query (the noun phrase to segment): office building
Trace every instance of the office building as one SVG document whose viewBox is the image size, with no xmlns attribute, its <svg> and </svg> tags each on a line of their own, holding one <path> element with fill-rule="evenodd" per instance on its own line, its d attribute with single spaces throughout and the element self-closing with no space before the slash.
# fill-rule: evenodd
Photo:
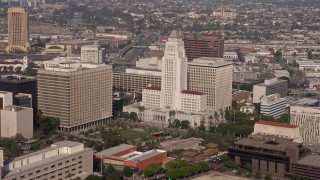
<svg viewBox="0 0 320 180">
<path fill-rule="evenodd" d="M 207 106 L 215 110 L 224 109 L 231 107 L 232 97 L 232 63 L 226 61 L 221 58 L 212 58 L 204 57 L 202 58 L 193 59 L 193 61 L 188 62 L 188 88 L 189 90 L 201 92 L 207 94 Z"/>
<path fill-rule="evenodd" d="M 161 58 L 155 57 L 147 57 L 145 58 L 141 58 L 137 61 L 136 62 L 136 68 L 146 69 L 151 70 L 157 70 L 161 71 L 162 66 L 162 62 Z"/>
<path fill-rule="evenodd" d="M 247 66 L 237 66 L 233 68 L 233 82 L 240 82 L 251 81 L 255 81 L 263 79 L 266 79 L 268 77 L 267 73 L 261 72 L 261 70 L 259 69 L 255 69 L 251 67 Z"/>
<path fill-rule="evenodd" d="M 302 141 L 312 143 L 320 143 L 320 108 L 316 107 L 309 107 L 295 106 L 291 106 L 290 109 L 290 123 L 299 127 L 301 136 L 302 137 Z"/>
<path fill-rule="evenodd" d="M 253 86 L 253 103 L 261 103 L 262 98 L 272 94 L 279 93 L 281 98 L 283 98 L 287 96 L 288 87 L 288 83 L 286 80 L 276 79 L 278 78 L 274 78 L 272 79 L 264 80 L 264 82 Z"/>
<path fill-rule="evenodd" d="M 266 96 L 264 96 L 261 100 L 260 113 L 263 114 L 274 117 L 274 118 L 278 118 L 283 114 L 285 114 L 286 110 L 286 99 L 284 98 L 280 98 L 280 94 L 276 93 L 277 94 L 273 94 Z"/>
<path fill-rule="evenodd" d="M 29 154 L 22 156 L 16 158 L 10 161 L 3 165 L 3 152 L 1 159 L 2 163 L 1 174 L 3 180 L 24 179 L 54 179 L 58 180 L 67 179 L 76 179 L 78 176 L 81 179 L 85 179 L 85 177 L 93 173 L 93 150 L 88 148 L 84 148 L 84 144 L 76 142 L 68 141 L 63 141 L 56 143 L 52 144 L 51 147 Z"/>
<path fill-rule="evenodd" d="M 290 175 L 294 177 L 302 177 L 303 179 L 318 180 L 320 179 L 320 155 L 318 154 L 312 154 L 305 157 L 294 163 L 292 163 Z"/>
<path fill-rule="evenodd" d="M 235 19 L 237 15 L 236 11 L 235 10 L 227 9 L 220 9 L 213 11 L 212 16 L 216 18 L 226 19 L 230 20 L 231 19 Z"/>
<path fill-rule="evenodd" d="M 224 42 L 222 36 L 220 35 L 209 34 L 191 33 L 183 32 L 185 33 L 181 33 L 184 44 L 185 49 L 185 53 L 188 59 L 188 61 L 192 60 L 196 58 L 205 57 L 210 57 L 223 58 L 224 48 Z"/>
<path fill-rule="evenodd" d="M 67 63 L 57 67 L 50 67 L 38 70 L 38 98 L 39 108 L 45 116 L 50 116 L 59 118 L 61 131 L 70 131 L 87 128 L 92 126 L 101 125 L 107 122 L 107 120 L 111 118 L 112 114 L 112 67 L 107 65 L 88 63 Z"/>
<path fill-rule="evenodd" d="M 30 50 L 29 35 L 29 27 L 28 16 L 28 12 L 27 8 L 19 7 L 10 7 L 12 8 L 8 8 L 8 24 L 9 42 L 7 48 L 6 46 L 6 50 L 7 52 L 11 52 L 20 51 L 27 52 Z"/>
<path fill-rule="evenodd" d="M 33 108 L 32 107 L 32 95 L 30 94 L 23 93 L 19 93 L 15 95 L 14 98 L 14 105 L 25 107 Z"/>
<path fill-rule="evenodd" d="M 248 163 L 252 164 L 253 171 L 255 172 L 259 171 L 263 174 L 270 174 L 275 177 L 280 178 L 284 178 L 289 171 L 290 173 L 290 164 L 298 161 L 302 147 L 302 143 L 293 142 L 292 139 L 278 137 L 273 135 L 250 135 L 249 137 L 239 140 L 235 142 L 233 147 L 229 148 L 228 154 L 236 163 L 244 165 Z"/>
<path fill-rule="evenodd" d="M 254 133 L 253 131 L 252 135 L 273 135 L 279 137 L 293 139 L 294 142 L 302 142 L 299 130 L 299 127 L 295 125 L 291 125 L 287 124 L 273 122 L 267 121 L 258 121 L 260 122 L 256 122 L 254 126 Z"/>
<path fill-rule="evenodd" d="M 134 68 L 126 69 L 126 71 L 124 72 L 113 72 L 113 86 L 115 91 L 136 92 L 142 92 L 143 89 L 149 86 L 160 86 L 161 84 L 161 72 L 157 70 L 149 70 Z"/>
<path fill-rule="evenodd" d="M 199 126 L 203 120 L 205 126 L 209 126 L 209 122 L 208 117 L 214 114 L 214 110 L 207 107 L 207 94 L 204 92 L 193 91 L 187 88 L 187 70 L 187 59 L 181 34 L 177 31 L 173 31 L 166 42 L 166 46 L 164 54 L 162 58 L 161 81 L 161 87 L 150 86 L 144 89 L 142 94 L 143 98 L 142 101 L 131 105 L 125 106 L 123 110 L 125 112 L 136 112 L 142 121 L 156 125 L 163 126 L 171 124 L 170 123 L 169 111 L 176 111 L 174 119 L 185 120 L 189 121 L 191 127 L 195 127 Z M 146 107 L 144 111 L 140 112 L 138 108 L 142 106 Z M 218 122 L 212 122 L 212 124 L 216 124 Z"/>
<path fill-rule="evenodd" d="M 12 95 L 15 96 L 20 93 L 30 94 L 32 99 L 31 104 L 32 102 L 33 115 L 34 119 L 36 117 L 38 108 L 37 93 L 37 81 L 36 77 L 23 76 L 19 75 L 4 75 L 6 76 L 1 76 L 0 81 L 0 89 L 1 91 L 5 91 L 12 92 Z M 13 105 L 15 102 L 16 101 L 13 101 Z M 15 104 L 16 105 L 21 105 L 19 104 Z"/>
<path fill-rule="evenodd" d="M 1 137 L 13 137 L 17 134 L 21 134 L 24 137 L 29 139 L 33 138 L 33 112 L 32 108 L 27 108 L 18 106 L 10 105 L 9 106 L 5 106 L 4 109 L 1 109 Z"/>
<path fill-rule="evenodd" d="M 100 47 L 99 45 L 88 45 L 86 46 L 82 46 L 81 49 L 81 60 L 86 62 L 99 63 L 104 63 L 106 61 L 105 56 L 105 49 Z"/>
<path fill-rule="evenodd" d="M 108 164 L 127 167 L 135 168 L 140 170 L 144 170 L 146 168 L 151 164 L 162 164 L 160 165 L 167 163 L 169 160 L 167 156 L 167 151 L 154 149 L 146 152 L 141 152 L 137 151 L 137 147 L 132 145 L 126 144 L 121 144 L 121 145 L 110 148 L 94 154 L 95 158 L 100 160 L 102 159 L 104 164 Z"/>
<path fill-rule="evenodd" d="M 6 106 L 11 105 L 13 105 L 13 96 L 12 92 L 0 91 L 0 109 L 2 109 Z"/>
</svg>

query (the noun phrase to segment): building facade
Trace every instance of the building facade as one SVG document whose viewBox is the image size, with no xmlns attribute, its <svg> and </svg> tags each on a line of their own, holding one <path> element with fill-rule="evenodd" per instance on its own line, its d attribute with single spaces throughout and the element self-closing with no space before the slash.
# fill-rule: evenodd
<svg viewBox="0 0 320 180">
<path fill-rule="evenodd" d="M 12 92 L 0 91 L 0 109 L 2 109 L 6 106 L 11 105 L 13 105 L 13 96 Z"/>
<path fill-rule="evenodd" d="M 33 112 L 32 108 L 28 108 L 24 107 L 9 105 L 10 106 L 5 106 L 4 109 L 1 109 L 1 137 L 13 137 L 17 135 L 15 134 L 20 134 L 25 138 L 29 139 L 33 138 Z"/>
<path fill-rule="evenodd" d="M 226 61 L 221 58 L 209 58 L 197 58 L 192 61 L 188 62 L 188 88 L 189 90 L 201 92 L 207 94 L 207 106 L 214 110 L 225 109 L 231 107 L 232 97 L 232 63 Z"/>
<path fill-rule="evenodd" d="M 74 179 L 79 176 L 82 180 L 81 175 L 85 175 L 84 178 L 88 175 L 93 173 L 93 149 L 84 148 L 84 144 L 76 142 L 66 141 L 56 143 L 52 144 L 51 147 L 46 149 L 22 156 L 16 158 L 7 164 L 3 164 L 1 176 L 3 180 L 36 179 L 52 179 L 61 180 L 71 178 L 69 179 Z M 3 153 L 1 159 L 3 162 Z"/>
<path fill-rule="evenodd" d="M 252 135 L 248 137 L 240 140 L 235 143 L 233 147 L 229 148 L 228 154 L 236 163 L 244 165 L 248 163 L 252 164 L 253 171 L 258 171 L 264 174 L 270 174 L 275 177 L 280 178 L 284 178 L 290 171 L 290 164 L 296 162 L 300 156 L 299 152 L 302 147 L 301 143 L 292 142 L 292 139 L 282 138 L 276 136 L 262 135 Z"/>
<path fill-rule="evenodd" d="M 198 34 L 190 33 L 184 32 L 186 33 L 182 33 L 182 37 L 184 44 L 185 48 L 185 52 L 188 59 L 188 61 L 192 60 L 196 58 L 205 57 L 210 57 L 223 58 L 224 48 L 224 43 L 223 39 L 221 35 L 207 34 Z"/>
<path fill-rule="evenodd" d="M 99 45 L 89 45 L 81 47 L 81 60 L 86 62 L 99 63 L 104 63 L 106 61 L 105 54 L 105 49 L 100 47 Z"/>
<path fill-rule="evenodd" d="M 111 118 L 112 114 L 112 70 L 111 66 L 88 63 L 72 63 L 70 64 L 65 64 L 69 67 L 57 67 L 42 69 L 38 70 L 38 94 L 39 110 L 42 110 L 43 115 L 56 117 L 60 119 L 60 128 L 65 131 L 70 131 L 87 128 L 92 126 L 101 125 Z"/>
<path fill-rule="evenodd" d="M 302 137 L 302 141 L 306 142 L 315 143 L 320 143 L 320 109 L 316 107 L 309 107 L 295 106 L 291 106 L 290 109 L 290 123 L 299 127 L 301 136 Z"/>
<path fill-rule="evenodd" d="M 126 69 L 126 71 L 124 72 L 113 72 L 113 86 L 115 91 L 138 92 L 142 92 L 143 89 L 151 85 L 152 86 L 156 86 L 160 87 L 161 85 L 161 72 L 159 71 L 146 70 L 138 69 Z"/>
<path fill-rule="evenodd" d="M 6 50 L 7 52 L 20 51 L 27 52 L 30 50 L 29 35 L 29 29 L 28 12 L 27 8 L 19 7 L 10 7 L 12 8 L 8 8 L 8 23 L 9 43 L 7 47 L 6 46 Z"/>
<path fill-rule="evenodd" d="M 262 98 L 272 94 L 279 93 L 281 98 L 283 98 L 287 96 L 288 88 L 288 83 L 286 80 L 282 80 L 275 78 L 272 79 L 264 80 L 264 82 L 253 86 L 253 103 L 261 103 Z"/>
<path fill-rule="evenodd" d="M 286 110 L 286 99 L 284 98 L 280 98 L 280 94 L 276 93 L 277 94 L 273 94 L 263 97 L 261 100 L 260 113 L 263 114 L 274 117 L 274 118 L 278 118 L 283 114 L 285 114 Z"/>
</svg>

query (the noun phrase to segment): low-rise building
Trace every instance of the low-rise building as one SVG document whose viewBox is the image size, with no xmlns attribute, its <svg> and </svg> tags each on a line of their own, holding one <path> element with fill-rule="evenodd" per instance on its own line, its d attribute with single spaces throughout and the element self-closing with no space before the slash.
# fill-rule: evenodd
<svg viewBox="0 0 320 180">
<path fill-rule="evenodd" d="M 307 107 L 297 106 L 293 106 L 291 107 L 290 108 L 290 123 L 299 127 L 301 136 L 302 136 L 302 141 L 312 143 L 320 143 L 320 108 L 316 107 Z"/>
<path fill-rule="evenodd" d="M 261 104 L 260 113 L 263 114 L 271 116 L 277 118 L 279 117 L 286 112 L 286 99 L 284 98 L 280 98 L 280 94 L 276 93 L 277 94 L 273 94 L 266 96 L 264 96 L 261 100 Z"/>
<path fill-rule="evenodd" d="M 13 105 L 13 96 L 12 92 L 2 91 L 0 91 L 0 109 L 2 109 L 6 106 L 11 105 Z"/>
<path fill-rule="evenodd" d="M 137 151 L 137 147 L 132 145 L 126 144 L 122 144 L 102 151 L 94 154 L 95 158 L 98 159 L 102 160 L 104 164 L 108 164 L 121 166 L 135 168 L 140 170 L 144 170 L 146 168 L 151 164 L 164 164 L 168 162 L 167 151 L 154 149 L 146 152 L 141 152 Z"/>
<path fill-rule="evenodd" d="M 295 142 L 291 139 L 278 137 L 273 135 L 250 135 L 249 137 L 239 140 L 235 143 L 233 147 L 229 148 L 228 154 L 236 163 L 244 165 L 248 163 L 252 164 L 253 171 L 258 171 L 264 174 L 268 173 L 275 177 L 280 178 L 285 178 L 286 174 L 290 172 L 290 164 L 295 162 L 299 159 L 300 155 L 300 151 L 302 148 L 302 144 Z"/>
<path fill-rule="evenodd" d="M 8 163 L 3 164 L 3 153 L 1 153 L 1 161 L 2 169 L 1 177 L 3 180 L 24 179 L 61 179 L 74 178 L 78 177 L 83 178 L 93 173 L 93 150 L 88 148 L 84 148 L 84 144 L 76 142 L 66 141 L 56 143 L 52 144 L 50 148 L 47 148 L 33 153 L 18 157 L 14 159 Z"/>
<path fill-rule="evenodd" d="M 81 60 L 86 62 L 97 63 L 104 63 L 106 61 L 105 54 L 105 49 L 100 47 L 99 45 L 88 45 L 86 46 L 82 46 L 81 49 Z"/>
<path fill-rule="evenodd" d="M 28 138 L 28 139 L 33 138 L 33 109 L 24 107 L 9 105 L 10 106 L 5 106 L 4 109 L 1 109 L 1 137 L 13 137 L 17 134 L 21 134 L 23 137 Z"/>
<path fill-rule="evenodd" d="M 45 48 L 45 52 L 46 54 L 59 55 L 64 55 L 65 53 L 65 46 L 63 45 L 46 45 Z"/>
</svg>

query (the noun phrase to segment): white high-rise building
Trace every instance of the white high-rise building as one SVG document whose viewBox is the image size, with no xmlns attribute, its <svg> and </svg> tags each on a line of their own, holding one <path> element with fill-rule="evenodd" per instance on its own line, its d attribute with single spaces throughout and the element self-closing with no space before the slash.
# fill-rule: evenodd
<svg viewBox="0 0 320 180">
<path fill-rule="evenodd" d="M 286 99 L 284 98 L 280 98 L 280 94 L 276 93 L 277 94 L 273 94 L 263 97 L 261 101 L 261 112 L 259 113 L 267 115 L 277 118 L 278 118 L 283 114 L 285 114 L 286 110 Z"/>
<path fill-rule="evenodd" d="M 83 61 L 95 63 L 104 63 L 105 61 L 105 49 L 100 47 L 99 45 L 89 45 L 81 47 L 81 60 Z"/>
<path fill-rule="evenodd" d="M 162 78 L 161 85 L 162 88 L 161 93 L 161 99 L 160 107 L 166 109 L 181 109 L 181 94 L 182 90 L 187 90 L 187 58 L 185 54 L 184 45 L 182 38 L 177 31 L 173 31 L 167 41 L 164 55 L 162 59 L 162 69 L 161 80 Z"/>
</svg>

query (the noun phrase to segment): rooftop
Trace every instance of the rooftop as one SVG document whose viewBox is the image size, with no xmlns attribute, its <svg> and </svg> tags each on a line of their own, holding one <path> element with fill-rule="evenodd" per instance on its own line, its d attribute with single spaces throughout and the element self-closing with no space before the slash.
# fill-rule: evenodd
<svg viewBox="0 0 320 180">
<path fill-rule="evenodd" d="M 221 67 L 229 65 L 232 65 L 232 63 L 224 60 L 223 58 L 204 57 L 200 57 L 202 58 L 198 58 L 191 60 L 193 61 L 188 62 L 188 65 L 196 66 L 200 66 L 217 67 Z"/>
<path fill-rule="evenodd" d="M 320 155 L 314 154 L 312 154 L 303 158 L 296 163 L 306 165 L 312 166 L 315 166 L 320 167 Z"/>
<path fill-rule="evenodd" d="M 94 155 L 102 156 L 100 155 L 105 156 L 113 156 L 118 153 L 132 148 L 137 147 L 132 145 L 126 144 L 122 144 L 117 146 L 101 151 L 101 152 L 94 153 L 96 154 Z"/>
<path fill-rule="evenodd" d="M 264 149 L 269 150 L 283 152 L 285 152 L 286 148 L 291 147 L 296 147 L 301 145 L 301 143 L 297 143 L 292 141 L 292 139 L 285 138 L 281 138 L 276 136 L 268 135 L 251 135 L 247 138 L 245 138 L 235 142 L 235 144 L 245 146 L 256 148 Z"/>
<path fill-rule="evenodd" d="M 201 92 L 195 91 L 187 90 L 183 90 L 181 93 L 185 94 L 198 95 L 203 95 L 206 94 Z"/>
<path fill-rule="evenodd" d="M 17 83 L 28 82 L 32 81 L 36 81 L 36 77 L 25 76 L 17 75 L 4 75 L 6 76 L 1 76 L 0 81 L 1 82 Z"/>
<path fill-rule="evenodd" d="M 256 124 L 261 124 L 265 125 L 274 126 L 286 128 L 298 128 L 298 126 L 289 124 L 277 123 L 278 122 L 264 121 L 258 121 L 260 122 L 256 122 Z"/>
<path fill-rule="evenodd" d="M 149 151 L 148 151 L 140 155 L 132 157 L 133 158 L 126 159 L 126 161 L 138 162 L 146 160 L 150 158 L 166 152 L 167 151 L 154 149 Z"/>
<path fill-rule="evenodd" d="M 144 89 L 153 90 L 161 91 L 161 87 L 157 86 L 150 86 L 152 87 L 147 87 Z"/>
</svg>

